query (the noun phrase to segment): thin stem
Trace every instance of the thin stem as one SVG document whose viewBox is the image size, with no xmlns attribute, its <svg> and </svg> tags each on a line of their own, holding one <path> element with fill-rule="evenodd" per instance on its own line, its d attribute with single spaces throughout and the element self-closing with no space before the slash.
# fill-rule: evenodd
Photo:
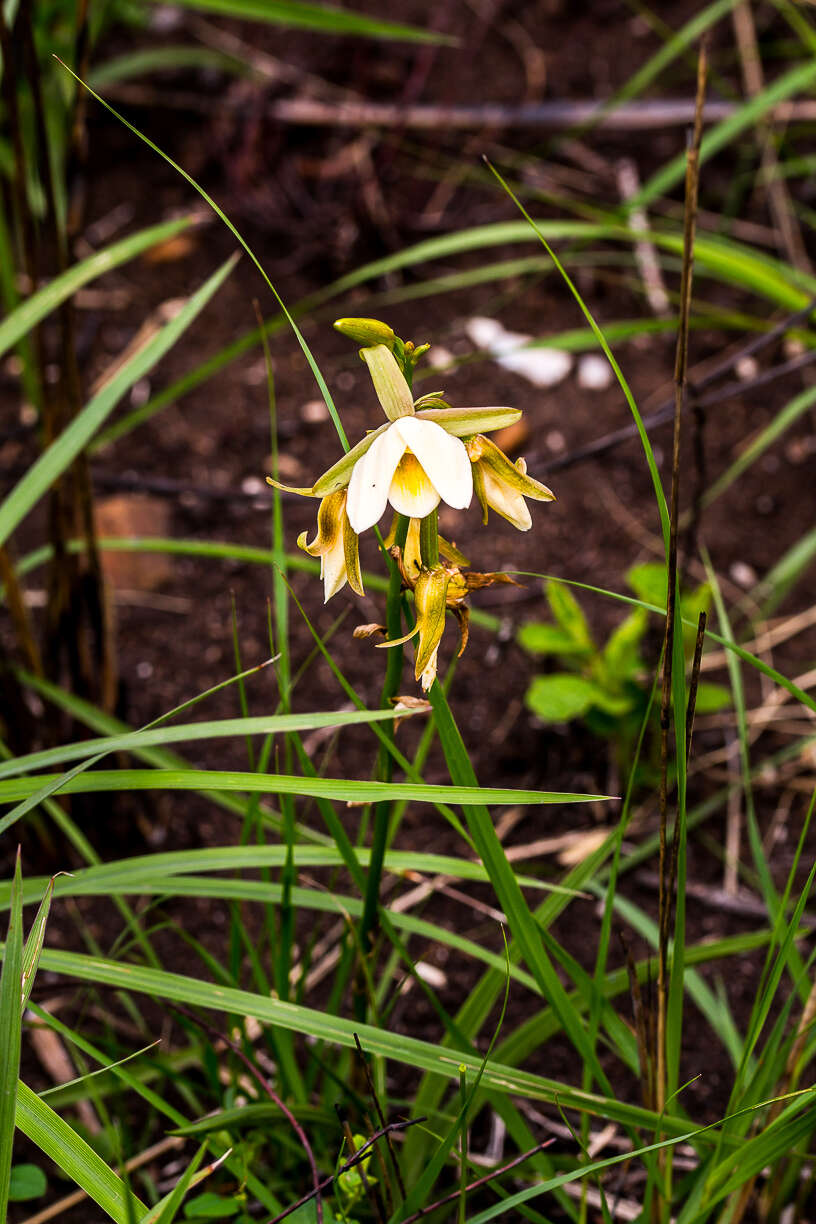
<svg viewBox="0 0 816 1224">
<path fill-rule="evenodd" d="M 381 878 L 389 826 L 391 804 L 387 801 L 382 801 L 374 806 L 374 828 L 360 932 L 360 942 L 363 955 L 370 955 L 379 922 L 378 910 Z M 387 638 L 392 640 L 401 637 L 402 578 L 398 567 L 384 549 L 390 572 L 386 611 Z M 381 700 L 381 708 L 390 708 L 392 698 L 397 695 L 402 675 L 403 651 L 400 645 L 387 651 L 387 665 Z M 393 758 L 384 745 L 380 749 L 377 765 L 378 780 L 390 781 L 393 773 Z M 398 515 L 394 542 L 400 548 L 404 547 L 409 521 L 407 517 Z M 389 724 L 384 730 L 389 739 L 393 740 L 394 734 L 393 727 Z"/>
<path fill-rule="evenodd" d="M 677 551 L 681 421 L 687 386 L 689 324 L 691 300 L 694 243 L 699 175 L 699 158 L 707 69 L 707 49 L 704 41 L 699 54 L 694 132 L 687 153 L 683 256 L 677 345 L 674 377 L 675 393 L 669 543 L 667 561 L 667 605 L 663 657 L 663 672 L 660 713 L 661 753 L 659 859 L 659 951 L 658 962 L 656 1084 L 654 1108 L 661 1113 L 665 1110 L 670 1069 L 667 1060 L 667 1029 L 669 988 L 668 949 L 676 857 L 667 853 L 669 733 L 672 698 L 673 660 L 676 632 Z M 664 1174 L 663 1209 L 667 1213 L 671 1199 L 671 1157 L 662 1153 L 658 1162 Z M 675 827 L 675 848 L 679 845 L 680 831 Z M 682 797 L 676 820 L 680 820 Z M 672 973 L 677 972 L 678 966 L 673 964 Z"/>
<path fill-rule="evenodd" d="M 420 521 L 420 551 L 423 565 L 429 569 L 436 568 L 439 564 L 438 527 L 438 511 L 436 508 Z"/>
</svg>

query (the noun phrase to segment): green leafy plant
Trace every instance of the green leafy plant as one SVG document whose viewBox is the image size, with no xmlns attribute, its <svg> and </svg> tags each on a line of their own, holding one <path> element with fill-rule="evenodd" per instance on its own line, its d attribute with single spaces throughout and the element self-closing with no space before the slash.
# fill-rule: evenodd
<svg viewBox="0 0 816 1224">
<path fill-rule="evenodd" d="M 533 656 L 553 659 L 562 669 L 534 677 L 525 694 L 526 705 L 543 723 L 556 724 L 582 720 L 592 733 L 612 742 L 616 764 L 626 778 L 641 725 L 651 704 L 651 684 L 655 660 L 646 660 L 645 653 L 651 615 L 645 606 L 635 606 L 602 645 L 596 643 L 588 621 L 578 601 L 565 584 L 550 580 L 544 585 L 553 620 L 548 622 L 530 621 L 518 631 L 519 645 Z M 666 570 L 662 564 L 648 563 L 630 567 L 625 580 L 643 605 L 666 608 Z M 709 609 L 711 598 L 709 585 L 703 584 L 681 596 L 685 658 L 690 664 L 699 613 Z M 731 692 L 721 685 L 704 682 L 698 685 L 696 707 L 698 713 L 711 713 L 731 706 Z M 641 764 L 641 780 L 654 771 L 656 741 L 653 736 Z M 656 711 L 651 721 L 652 731 L 656 730 Z"/>
</svg>

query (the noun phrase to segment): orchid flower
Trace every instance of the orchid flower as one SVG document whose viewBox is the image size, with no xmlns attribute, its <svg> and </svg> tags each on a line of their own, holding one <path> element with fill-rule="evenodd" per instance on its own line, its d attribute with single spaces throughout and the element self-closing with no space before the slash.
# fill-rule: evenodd
<svg viewBox="0 0 816 1224">
<path fill-rule="evenodd" d="M 414 629 L 404 637 L 382 644 L 393 647 L 418 634 L 416 677 L 427 691 L 436 676 L 438 647 L 444 628 L 446 609 L 454 612 L 460 623 L 462 651 L 467 641 L 467 608 L 464 602 L 471 589 L 513 580 L 504 574 L 463 573 L 466 559 L 439 536 L 435 513 L 440 501 L 455 509 L 467 509 L 475 491 L 486 524 L 489 507 L 523 531 L 533 525 L 525 497 L 541 501 L 555 500 L 550 489 L 528 476 L 523 458 L 514 463 L 484 434 L 513 424 L 522 414 L 509 407 L 452 408 L 436 393 L 414 400 L 409 387 L 414 364 L 428 346 L 416 347 L 399 339 L 388 325 L 373 319 L 342 319 L 334 327 L 362 345 L 360 356 L 366 363 L 386 422 L 363 438 L 308 488 L 291 488 L 267 476 L 269 483 L 285 491 L 319 499 L 316 536 L 310 544 L 304 531 L 297 545 L 320 560 L 325 602 L 348 583 L 357 594 L 364 595 L 357 537 L 380 521 L 389 503 L 396 513 L 394 523 L 408 521 L 404 548 L 395 547 L 393 528 L 387 541 L 399 566 L 405 587 L 413 592 L 417 618 Z"/>
</svg>

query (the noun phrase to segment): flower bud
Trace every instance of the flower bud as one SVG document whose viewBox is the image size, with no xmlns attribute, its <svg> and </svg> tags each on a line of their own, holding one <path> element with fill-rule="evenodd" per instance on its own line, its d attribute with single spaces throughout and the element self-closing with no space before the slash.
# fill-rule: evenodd
<svg viewBox="0 0 816 1224">
<path fill-rule="evenodd" d="M 392 350 L 396 338 L 393 329 L 386 324 L 378 320 L 370 318 L 342 318 L 334 322 L 334 328 L 357 343 L 364 346 L 385 345 Z"/>
</svg>

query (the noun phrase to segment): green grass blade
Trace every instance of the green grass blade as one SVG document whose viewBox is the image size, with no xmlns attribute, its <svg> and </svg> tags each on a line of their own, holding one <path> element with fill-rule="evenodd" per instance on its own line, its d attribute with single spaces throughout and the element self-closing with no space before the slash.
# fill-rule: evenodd
<svg viewBox="0 0 816 1224">
<path fill-rule="evenodd" d="M 198 1169 L 206 1150 L 206 1145 L 201 1145 L 174 1188 L 139 1220 L 139 1224 L 172 1224 L 181 1205 L 189 1189 L 209 1175 L 220 1161 L 210 1166 L 197 1175 Z"/>
<path fill-rule="evenodd" d="M 231 256 L 188 300 L 180 312 L 145 344 L 92 399 L 32 466 L 0 505 L 0 545 L 6 542 L 13 530 L 85 446 L 128 389 L 148 372 L 172 346 L 216 292 L 235 266 L 238 256 Z"/>
<path fill-rule="evenodd" d="M 23 966 L 22 906 L 22 879 L 20 853 L 18 848 L 11 892 L 11 905 L 5 954 L 0 980 L 0 1220 L 5 1221 L 9 1194 L 15 1123 L 17 1079 L 19 1073 L 22 1019 L 21 985 Z"/>
<path fill-rule="evenodd" d="M 147 1208 L 73 1128 L 23 1083 L 19 1081 L 17 1089 L 17 1127 L 93 1200 L 117 1224 L 131 1224 L 146 1213 Z"/>
<path fill-rule="evenodd" d="M 70 268 L 23 302 L 0 322 L 0 357 L 29 331 L 84 285 L 120 265 L 136 257 L 157 244 L 168 240 L 190 226 L 192 217 L 184 217 L 144 229 L 96 253 Z"/>
<path fill-rule="evenodd" d="M 813 528 L 799 539 L 762 578 L 756 594 L 762 600 L 759 613 L 759 618 L 766 619 L 772 615 L 794 587 L 804 573 L 816 558 L 816 528 Z"/>
<path fill-rule="evenodd" d="M 522 804 L 526 805 L 583 803 L 608 799 L 608 796 L 469 786 L 447 786 L 422 783 L 386 782 L 324 778 L 305 778 L 291 775 L 209 770 L 128 769 L 85 772 L 64 780 L 62 775 L 39 775 L 35 778 L 0 780 L 0 803 L 13 802 L 19 805 L 0 820 L 1 834 L 23 814 L 18 808 L 31 800 L 32 806 L 51 794 L 77 794 L 141 790 L 202 790 L 270 794 L 289 794 L 325 798 L 332 801 L 357 803 L 405 799 L 417 802 L 455 804 L 472 806 Z"/>
<path fill-rule="evenodd" d="M 179 165 L 138 129 L 121 115 L 99 95 L 89 88 L 67 65 L 62 64 L 66 71 L 121 123 L 166 162 L 192 186 L 227 227 L 247 253 L 257 268 L 279 305 L 297 339 L 316 380 L 344 450 L 348 450 L 348 441 L 328 387 L 316 362 L 298 326 L 256 255 L 228 217 L 210 195 Z M 306 8 L 298 2 L 297 9 Z"/>
<path fill-rule="evenodd" d="M 222 1011 L 239 1016 L 254 1016 L 261 1022 L 311 1036 L 345 1048 L 353 1049 L 355 1032 L 367 1053 L 389 1058 L 458 1082 L 458 1065 L 462 1061 L 473 1076 L 481 1064 L 481 1056 L 455 1051 L 409 1036 L 265 996 L 140 965 L 118 962 L 98 956 L 47 949 L 42 953 L 41 967 L 67 976 L 208 1009 Z M 551 1102 L 557 1098 L 564 1108 L 586 1110 L 601 1117 L 652 1130 L 658 1125 L 658 1116 L 650 1110 L 607 1096 L 583 1092 L 565 1083 L 490 1061 L 484 1070 L 484 1086 L 505 1092 Z M 688 1129 L 688 1121 L 667 1113 L 661 1122 L 665 1134 L 682 1134 Z"/>
<path fill-rule="evenodd" d="M 97 755 L 138 750 L 153 746 L 202 741 L 218 738 L 281 734 L 327 728 L 363 725 L 376 721 L 385 721 L 404 716 L 404 712 L 363 710 L 246 717 L 159 727 L 72 743 L 17 757 L 0 764 L 0 778 L 27 774 L 43 768 Z"/>
<path fill-rule="evenodd" d="M 618 381 L 636 425 L 651 477 L 659 513 L 664 544 L 668 551 L 669 531 L 669 512 L 654 453 L 640 413 L 628 383 L 601 330 L 566 271 L 548 242 L 541 227 L 533 219 L 499 173 L 491 166 L 490 168 L 500 185 L 521 213 L 550 257 L 588 322 Z"/>
<path fill-rule="evenodd" d="M 719 123 L 703 137 L 700 153 L 700 165 L 728 145 L 745 130 L 760 122 L 775 105 L 798 93 L 807 92 L 816 80 L 816 64 L 812 60 L 789 69 L 726 119 Z M 684 150 L 655 173 L 625 206 L 629 212 L 648 206 L 651 202 L 678 186 L 684 178 L 686 166 L 686 154 Z"/>
<path fill-rule="evenodd" d="M 52 900 L 56 877 L 51 877 L 23 950 L 22 971 L 21 979 L 22 985 L 22 1009 L 24 1010 L 29 1000 L 44 943 L 45 931 Z M 14 904 L 12 900 L 12 915 L 14 911 Z"/>
<path fill-rule="evenodd" d="M 728 469 L 709 486 L 702 499 L 702 506 L 708 506 L 727 489 L 760 458 L 762 454 L 782 436 L 816 401 L 816 387 L 808 387 L 797 395 L 775 416 L 773 421 L 754 438 Z"/>
<path fill-rule="evenodd" d="M 301 0 L 178 0 L 182 5 L 199 10 L 219 14 L 234 20 L 240 18 L 335 35 L 350 35 L 383 39 L 450 45 L 455 40 L 438 32 L 374 17 L 348 9 Z"/>
<path fill-rule="evenodd" d="M 506 915 L 510 929 L 528 968 L 535 978 L 544 996 L 559 1016 L 565 1033 L 605 1091 L 612 1091 L 588 1036 L 583 1018 L 574 1008 L 543 946 L 536 921 L 527 904 L 517 879 L 498 838 L 484 799 L 465 810 L 467 825 L 477 851 L 489 875 L 501 908 Z M 441 685 L 437 681 L 431 688 L 430 695 L 439 736 L 451 778 L 476 794 L 486 796 L 487 790 L 480 790 L 465 747 Z"/>
</svg>

